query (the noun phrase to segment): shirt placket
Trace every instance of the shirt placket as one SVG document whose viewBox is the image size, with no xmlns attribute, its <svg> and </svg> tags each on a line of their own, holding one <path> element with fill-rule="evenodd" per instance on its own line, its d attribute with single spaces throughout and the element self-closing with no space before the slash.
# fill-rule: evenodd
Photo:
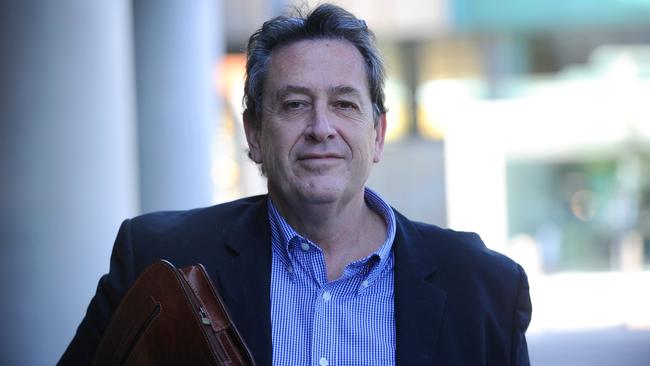
<svg viewBox="0 0 650 366">
<path fill-rule="evenodd" d="M 312 244 L 301 238 L 296 244 L 294 248 L 294 253 L 307 273 L 305 273 L 309 278 L 313 296 L 312 307 L 311 329 L 310 364 L 320 366 L 329 366 L 335 364 L 336 340 L 336 324 L 337 320 L 336 316 L 334 287 L 328 283 L 325 263 L 323 253 Z"/>
</svg>

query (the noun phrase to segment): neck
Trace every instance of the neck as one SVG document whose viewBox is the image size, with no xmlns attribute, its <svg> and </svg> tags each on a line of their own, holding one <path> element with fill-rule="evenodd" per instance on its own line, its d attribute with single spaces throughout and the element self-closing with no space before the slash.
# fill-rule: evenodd
<svg viewBox="0 0 650 366">
<path fill-rule="evenodd" d="M 338 278 L 347 264 L 354 261 L 365 257 L 376 251 L 384 243 L 387 228 L 384 219 L 366 205 L 363 190 L 359 194 L 345 204 L 327 203 L 308 204 L 302 203 L 290 203 L 271 194 L 272 200 L 284 218 L 299 234 L 317 244 L 324 252 L 329 280 Z"/>
</svg>

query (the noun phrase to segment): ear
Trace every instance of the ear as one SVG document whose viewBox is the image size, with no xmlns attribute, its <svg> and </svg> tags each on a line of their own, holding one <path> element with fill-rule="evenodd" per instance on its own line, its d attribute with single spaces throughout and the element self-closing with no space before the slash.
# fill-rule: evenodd
<svg viewBox="0 0 650 366">
<path fill-rule="evenodd" d="M 243 116 L 244 128 L 247 141 L 249 149 L 249 156 L 255 163 L 262 164 L 262 157 L 260 141 L 261 127 L 257 128 L 248 115 L 248 113 L 244 113 Z"/>
<path fill-rule="evenodd" d="M 375 137 L 373 162 L 377 163 L 381 160 L 381 156 L 383 151 L 386 129 L 386 113 L 382 113 L 379 118 L 379 120 L 375 129 L 376 136 Z"/>
</svg>

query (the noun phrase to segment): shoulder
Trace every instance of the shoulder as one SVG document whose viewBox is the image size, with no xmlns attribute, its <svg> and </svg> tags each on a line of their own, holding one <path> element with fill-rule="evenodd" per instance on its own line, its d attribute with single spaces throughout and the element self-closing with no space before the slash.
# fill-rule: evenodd
<svg viewBox="0 0 650 366">
<path fill-rule="evenodd" d="M 502 283 L 519 283 L 521 275 L 526 276 L 522 268 L 514 261 L 502 253 L 489 249 L 477 233 L 471 232 L 457 231 L 407 219 L 403 215 L 396 213 L 398 224 L 409 242 L 407 245 L 412 245 L 414 249 L 423 260 L 434 263 L 440 274 L 446 274 L 455 278 L 463 278 L 471 282 L 475 281 L 483 283 L 489 282 Z"/>
<path fill-rule="evenodd" d="M 266 196 L 253 196 L 226 203 L 208 207 L 181 211 L 163 211 L 144 214 L 125 221 L 122 226 L 118 235 L 116 250 L 125 251 L 130 251 L 136 268 L 143 268 L 151 262 L 160 258 L 166 259 L 178 266 L 193 264 L 197 262 L 206 263 L 216 257 L 225 258 L 224 254 L 226 250 L 224 244 L 230 232 L 237 227 L 252 227 L 261 228 L 259 224 L 266 216 Z"/>
</svg>

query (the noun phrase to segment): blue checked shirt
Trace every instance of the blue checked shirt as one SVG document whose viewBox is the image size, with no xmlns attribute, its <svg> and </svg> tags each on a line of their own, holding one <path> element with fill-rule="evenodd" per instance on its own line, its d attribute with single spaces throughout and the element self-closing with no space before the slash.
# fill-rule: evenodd
<svg viewBox="0 0 650 366">
<path fill-rule="evenodd" d="M 376 252 L 363 259 L 348 264 L 340 278 L 328 283 L 324 254 L 316 244 L 297 234 L 279 213 L 269 199 L 268 211 L 272 235 L 271 312 L 272 329 L 273 365 L 308 365 L 323 366 L 346 365 L 393 365 L 395 361 L 395 343 L 393 254 L 391 250 L 395 235 L 395 216 L 390 206 L 376 193 L 366 187 L 365 199 L 368 206 L 384 218 L 387 226 L 386 240 Z"/>
</svg>

